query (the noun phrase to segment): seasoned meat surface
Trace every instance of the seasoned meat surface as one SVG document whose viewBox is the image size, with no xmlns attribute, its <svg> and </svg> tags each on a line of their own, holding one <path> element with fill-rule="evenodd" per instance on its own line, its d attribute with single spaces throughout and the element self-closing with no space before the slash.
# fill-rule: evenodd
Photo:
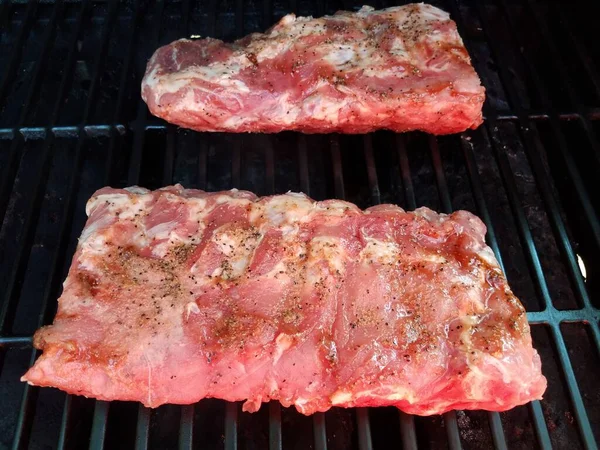
<svg viewBox="0 0 600 450">
<path fill-rule="evenodd" d="M 142 96 L 153 114 L 175 124 L 200 131 L 255 132 L 274 132 L 294 130 L 310 133 L 364 133 L 378 129 L 388 129 L 396 131 L 420 130 L 435 134 L 453 133 L 476 127 L 481 123 L 484 91 L 453 21 L 446 12 L 426 4 L 412 4 L 381 10 L 365 7 L 357 12 L 342 12 L 321 18 L 286 16 L 264 34 L 252 34 L 231 44 L 210 38 L 195 40 L 181 39 L 158 49 L 149 61 L 142 85 Z"/>
<path fill-rule="evenodd" d="M 341 200 L 316 201 L 297 193 L 258 198 L 249 192 L 235 190 L 212 193 L 185 189 L 178 185 L 151 191 L 137 187 L 122 189 L 102 188 L 87 203 L 88 220 L 80 238 L 53 323 L 35 333 L 34 345 L 44 353 L 22 379 L 34 385 L 57 387 L 68 392 L 106 400 L 137 400 L 153 408 L 165 403 L 189 404 L 207 397 L 244 402 L 244 411 L 256 411 L 264 401 L 275 400 L 309 414 L 335 407 L 394 405 L 408 413 L 428 415 L 455 409 L 505 410 L 541 397 L 546 386 L 537 352 L 533 349 L 525 311 L 511 291 L 490 248 L 484 243 L 485 227 L 477 217 L 463 210 L 446 216 L 424 208 L 409 213 L 394 205 L 381 205 L 364 210 Z"/>
</svg>

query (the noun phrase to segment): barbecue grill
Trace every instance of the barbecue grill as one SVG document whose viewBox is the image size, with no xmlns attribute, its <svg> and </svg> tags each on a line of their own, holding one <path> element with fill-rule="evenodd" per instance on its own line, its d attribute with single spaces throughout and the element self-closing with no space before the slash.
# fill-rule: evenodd
<svg viewBox="0 0 600 450">
<path fill-rule="evenodd" d="M 600 75 L 595 16 L 584 7 L 537 1 L 457 1 L 431 2 L 451 13 L 487 90 L 484 125 L 476 130 L 446 137 L 382 132 L 357 136 L 281 134 L 273 135 L 237 135 L 198 133 L 176 128 L 150 116 L 138 90 L 147 59 L 158 46 L 189 35 L 212 36 L 229 40 L 266 29 L 287 12 L 318 16 L 341 9 L 354 10 L 365 2 L 314 2 L 309 0 L 133 1 L 55 1 L 3 1 L 0 5 L 0 424 L 0 448 L 137 448 L 315 449 L 450 448 L 595 448 L 600 440 L 600 391 L 597 379 L 600 367 L 600 293 L 598 285 L 600 238 L 600 198 L 595 187 L 600 166 Z M 523 301 L 549 385 L 544 400 L 501 413 L 460 411 L 432 417 L 411 417 L 393 408 L 334 410 L 308 417 L 272 402 L 255 414 L 242 413 L 240 404 L 207 399 L 191 406 L 164 406 L 152 411 L 132 402 L 102 402 L 26 385 L 18 381 L 37 356 L 31 337 L 37 327 L 50 322 L 83 223 L 85 202 L 96 189 L 105 185 L 156 188 L 177 182 L 193 189 L 220 190 L 235 187 L 264 195 L 301 190 L 316 199 L 343 198 L 365 207 L 381 202 L 395 203 L 409 210 L 422 205 L 444 212 L 465 208 L 479 215 L 488 227 L 488 240 L 518 297 Z M 392 6 L 385 1 L 374 1 L 372 7 Z"/>
</svg>

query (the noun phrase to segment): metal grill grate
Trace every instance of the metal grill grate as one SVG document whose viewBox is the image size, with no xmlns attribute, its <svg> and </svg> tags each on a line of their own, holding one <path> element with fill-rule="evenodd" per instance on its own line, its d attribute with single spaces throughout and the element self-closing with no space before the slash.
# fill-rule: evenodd
<svg viewBox="0 0 600 450">
<path fill-rule="evenodd" d="M 484 125 L 473 132 L 438 138 L 415 133 L 400 135 L 384 132 L 361 136 L 242 135 L 201 134 L 175 128 L 150 116 L 138 93 L 147 58 L 160 45 L 191 33 L 229 39 L 265 29 L 286 12 L 317 15 L 357 7 L 362 2 L 262 1 L 93 1 L 40 3 L 33 1 L 0 3 L 0 375 L 0 448 L 194 448 L 389 448 L 581 448 L 594 449 L 600 436 L 600 395 L 595 377 L 600 369 L 599 289 L 598 284 L 600 238 L 599 201 L 595 187 L 599 164 L 600 77 L 594 62 L 600 60 L 593 18 L 581 13 L 586 7 L 563 9 L 559 3 L 449 0 L 438 4 L 452 14 L 488 91 Z M 175 182 L 209 191 L 239 187 L 261 195 L 298 189 L 317 199 L 345 198 L 363 207 L 384 202 L 396 203 L 410 210 L 422 204 L 447 213 L 457 208 L 475 211 L 488 226 L 488 241 L 508 275 L 509 281 L 527 308 L 535 344 L 540 351 L 549 386 L 545 399 L 505 413 L 455 412 L 432 418 L 411 417 L 392 408 L 335 410 L 306 418 L 273 402 L 252 416 L 239 411 L 240 405 L 209 399 L 188 407 L 166 406 L 152 411 L 133 403 L 93 401 L 24 385 L 17 380 L 37 356 L 30 339 L 35 328 L 49 322 L 84 220 L 84 202 L 99 186 L 139 184 L 152 189 Z M 378 0 L 374 6 L 390 6 Z"/>
</svg>

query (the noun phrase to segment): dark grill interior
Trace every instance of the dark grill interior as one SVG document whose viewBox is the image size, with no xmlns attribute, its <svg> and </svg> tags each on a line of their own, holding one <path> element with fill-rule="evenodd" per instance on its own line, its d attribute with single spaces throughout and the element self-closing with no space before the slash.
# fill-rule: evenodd
<svg viewBox="0 0 600 450">
<path fill-rule="evenodd" d="M 397 135 L 386 132 L 363 136 L 240 135 L 204 134 L 178 129 L 150 116 L 138 92 L 147 59 L 158 46 L 191 34 L 229 39 L 265 29 L 288 11 L 312 16 L 357 7 L 364 2 L 261 1 L 223 0 L 163 2 L 61 1 L 51 2 L 1 2 L 0 12 L 0 448 L 250 448 L 370 449 L 375 448 L 595 448 L 600 436 L 599 286 L 600 213 L 597 182 L 600 165 L 600 78 L 596 15 L 582 2 L 504 1 L 433 1 L 452 14 L 488 92 L 484 125 L 472 132 L 438 138 L 416 133 Z M 32 388 L 17 381 L 36 357 L 30 338 L 37 327 L 51 321 L 76 242 L 85 221 L 84 202 L 101 186 L 139 185 L 154 188 L 177 182 L 187 187 L 216 190 L 238 187 L 263 195 L 299 189 L 317 199 L 344 198 L 363 207 L 382 202 L 396 203 L 409 210 L 422 205 L 446 212 L 463 208 L 477 213 L 489 227 L 488 240 L 506 270 L 511 285 L 528 310 L 535 346 L 540 351 L 549 386 L 544 400 L 500 414 L 477 411 L 449 413 L 441 417 L 410 417 L 392 408 L 339 410 L 306 417 L 271 402 L 254 415 L 242 413 L 240 405 L 207 399 L 193 406 L 165 406 L 152 411 L 128 402 L 107 403 L 66 395 L 56 390 Z M 392 6 L 378 0 L 372 6 Z"/>
</svg>

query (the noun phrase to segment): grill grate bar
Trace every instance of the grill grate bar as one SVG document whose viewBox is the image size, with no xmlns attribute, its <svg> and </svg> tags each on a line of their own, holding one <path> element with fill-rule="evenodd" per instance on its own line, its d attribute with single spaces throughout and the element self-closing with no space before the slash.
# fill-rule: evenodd
<svg viewBox="0 0 600 450">
<path fill-rule="evenodd" d="M 414 417 L 399 410 L 400 422 L 401 438 L 402 440 L 403 450 L 416 450 L 418 449 Z"/>
<path fill-rule="evenodd" d="M 365 135 L 363 139 L 364 156 L 366 164 L 368 182 L 371 193 L 371 201 L 373 205 L 377 205 L 381 203 L 380 189 L 376 169 L 371 135 Z M 358 408 L 356 412 L 357 416 L 358 433 L 359 445 L 359 449 L 364 450 L 372 449 L 372 442 L 368 408 Z M 340 166 L 340 173 L 342 169 Z"/>
<path fill-rule="evenodd" d="M 502 271 L 505 272 L 503 260 L 498 244 L 496 235 L 489 212 L 477 166 L 475 159 L 471 142 L 469 137 L 464 134 L 461 137 L 461 144 L 464 158 L 474 198 L 476 203 L 478 215 L 483 221 L 487 228 L 487 234 L 486 239 L 493 251 Z"/>
<path fill-rule="evenodd" d="M 557 310 L 553 308 L 548 309 L 543 311 L 532 311 L 527 313 L 529 322 L 535 324 L 549 324 L 553 322 L 589 322 L 590 320 L 600 320 L 600 315 L 595 308 L 572 310 Z"/>
<path fill-rule="evenodd" d="M 89 12 L 90 0 L 84 0 L 78 13 L 76 21 L 76 28 L 73 34 L 74 39 L 71 40 L 68 52 L 66 67 L 69 68 L 64 73 L 59 86 L 57 99 L 48 122 L 48 129 L 56 128 L 60 113 L 64 104 L 64 100 L 67 90 L 71 84 L 73 76 L 75 61 L 75 57 L 78 53 L 77 44 L 81 37 L 86 16 Z M 77 126 L 72 135 L 79 135 L 81 132 L 81 126 Z"/>
<path fill-rule="evenodd" d="M 142 155 L 143 157 L 143 149 L 145 136 L 143 122 L 145 121 L 145 117 L 147 110 L 145 103 L 140 99 L 138 103 L 135 125 L 132 150 L 131 154 L 127 179 L 130 186 L 138 183 L 140 178 Z"/>
<path fill-rule="evenodd" d="M 179 432 L 179 446 L 180 450 L 188 449 L 192 449 L 193 445 L 194 411 L 194 405 L 181 406 L 181 414 Z M 167 128 L 166 148 L 162 183 L 164 187 L 173 184 L 173 170 L 176 150 L 176 128 L 170 124 Z"/>
<path fill-rule="evenodd" d="M 500 253 L 496 236 L 489 213 L 477 167 L 471 146 L 467 136 L 463 133 L 461 136 L 461 145 L 472 191 L 477 207 L 478 213 L 486 225 L 487 233 L 486 239 L 494 253 L 502 271 L 505 271 L 501 253 Z M 507 448 L 506 441 L 499 412 L 488 412 L 488 418 L 494 444 L 496 448 L 503 449 Z"/>
<path fill-rule="evenodd" d="M 23 445 L 26 439 L 25 432 L 26 434 L 27 423 L 31 417 L 31 399 L 33 390 L 28 383 L 26 384 L 24 390 L 21 401 L 17 423 L 13 439 L 12 450 L 19 450 Z M 34 350 L 31 355 L 29 365 L 32 366 L 39 353 Z"/>
<path fill-rule="evenodd" d="M 313 415 L 313 432 L 315 444 L 315 450 L 327 450 L 327 437 L 326 432 L 325 413 L 318 412 Z"/>
<path fill-rule="evenodd" d="M 547 450 L 552 449 L 552 445 L 547 427 L 541 406 L 541 402 L 537 400 L 529 403 L 529 407 L 530 413 L 533 418 L 533 423 L 535 430 L 536 436 L 538 443 L 543 450 Z"/>
<path fill-rule="evenodd" d="M 32 336 L 11 336 L 9 337 L 0 337 L 0 347 L 13 347 L 25 345 L 29 346 L 32 345 Z"/>
<path fill-rule="evenodd" d="M 238 404 L 235 402 L 226 402 L 225 427 L 225 450 L 237 450 L 237 428 Z"/>
<path fill-rule="evenodd" d="M 64 450 L 66 446 L 69 420 L 71 414 L 72 404 L 72 394 L 67 394 L 65 398 L 65 402 L 63 408 L 63 413 L 61 419 L 61 423 L 58 442 L 57 446 L 57 450 Z"/>
<path fill-rule="evenodd" d="M 134 129 L 133 146 L 127 178 L 129 185 L 136 185 L 139 183 L 143 153 L 143 147 L 145 136 L 145 124 L 147 117 L 147 108 L 141 97 L 138 100 L 138 105 Z M 138 414 L 136 428 L 136 449 L 141 450 L 147 449 L 150 431 L 150 427 L 151 413 L 150 409 L 140 404 L 138 410 Z M 153 47 L 157 47 L 159 41 L 161 25 L 161 20 L 163 16 L 164 6 L 164 0 L 159 0 L 156 4 L 153 20 L 153 27 L 154 33 L 152 39 L 154 44 Z M 143 59 L 140 64 L 144 64 Z M 139 73 L 143 73 L 142 69 Z"/>
<path fill-rule="evenodd" d="M 591 305 L 581 272 L 560 214 L 560 207 L 555 199 L 548 180 L 549 176 L 544 168 L 540 155 L 544 150 L 539 140 L 532 135 L 533 127 L 521 114 L 519 118 L 520 131 L 524 141 L 529 161 L 536 176 L 537 186 L 542 197 L 555 234 L 557 243 L 567 263 L 567 268 L 572 281 L 575 286 L 579 298 L 584 307 L 589 308 Z M 505 64 L 500 64 L 501 78 L 503 85 L 508 93 L 511 101 L 515 104 L 515 108 L 519 109 L 517 101 L 518 97 L 512 84 L 508 82 L 509 76 Z M 496 40 L 488 36 L 488 40 L 492 43 L 495 55 L 501 56 L 500 59 L 506 60 L 506 55 L 495 44 Z M 481 11 L 482 22 L 486 23 L 487 19 Z M 511 22 L 513 36 L 516 32 Z M 579 178 L 578 173 L 573 176 Z M 555 124 L 558 128 L 561 124 Z"/>
<path fill-rule="evenodd" d="M 110 34 L 117 16 L 118 8 L 118 1 L 112 1 L 109 7 L 107 24 L 102 37 L 101 49 L 98 62 L 94 70 L 94 74 L 92 82 L 90 86 L 90 94 L 84 112 L 84 121 L 82 125 L 87 122 L 96 94 L 96 89 L 100 82 L 101 74 L 101 70 L 107 57 L 110 38 Z M 103 448 L 105 439 L 107 418 L 108 417 L 109 403 L 97 400 L 95 405 L 90 440 L 90 449 L 99 450 Z M 80 127 L 77 154 L 79 155 L 84 144 L 85 137 Z"/>
<path fill-rule="evenodd" d="M 595 317 L 595 321 L 589 321 L 590 327 L 592 331 L 592 335 L 596 344 L 596 348 L 600 348 L 600 327 L 599 322 L 600 318 L 597 310 L 594 310 Z M 587 321 L 583 320 L 581 321 L 585 322 Z"/>
<path fill-rule="evenodd" d="M 439 150 L 437 139 L 435 136 L 429 136 L 428 140 L 432 161 L 434 168 L 436 182 L 440 199 L 442 212 L 449 214 L 453 211 L 449 192 Z M 462 448 L 455 410 L 443 414 L 447 433 L 449 445 L 451 450 L 456 450 Z"/>
<path fill-rule="evenodd" d="M 437 138 L 430 134 L 428 137 L 432 161 L 434 168 L 436 182 L 438 189 L 439 198 L 440 198 L 442 212 L 449 214 L 453 212 L 449 191 L 447 184 L 440 153 Z"/>
<path fill-rule="evenodd" d="M 130 71 L 130 67 L 132 63 L 135 47 L 138 37 L 139 23 L 141 19 L 141 13 L 142 9 L 139 4 L 139 0 L 136 0 L 134 7 L 135 14 L 134 15 L 131 28 L 131 34 L 128 39 L 129 43 L 126 52 L 121 78 L 119 83 L 119 87 L 113 122 L 118 123 L 121 118 L 123 108 L 123 104 L 126 94 Z M 117 128 L 110 126 L 109 131 L 110 137 L 107 152 L 106 173 L 107 175 L 105 185 L 111 185 L 111 177 L 117 137 Z"/>
<path fill-rule="evenodd" d="M 281 407 L 279 401 L 271 401 L 269 404 L 269 449 L 274 450 L 282 450 L 282 441 L 281 418 Z"/>
<path fill-rule="evenodd" d="M 310 197 L 310 182 L 308 165 L 307 152 L 307 144 L 305 135 L 300 134 L 298 138 L 298 161 L 300 184 L 300 190 Z"/>
<path fill-rule="evenodd" d="M 205 135 L 200 135 L 202 139 L 199 145 L 198 174 L 198 178 L 199 188 L 204 190 L 207 189 L 207 150 L 208 144 L 205 138 L 204 140 Z M 194 134 L 193 137 L 195 143 L 199 142 L 198 141 L 198 134 Z"/>
<path fill-rule="evenodd" d="M 371 191 L 371 200 L 372 204 L 377 205 L 381 203 L 381 197 L 379 184 L 376 170 L 376 166 L 373 154 L 373 150 L 372 141 L 371 135 L 365 135 L 363 139 L 364 149 L 364 154 L 366 162 L 366 166 L 370 191 Z"/>
<path fill-rule="evenodd" d="M 572 103 L 575 107 L 576 111 L 579 115 L 579 119 L 586 134 L 598 161 L 600 161 L 600 147 L 596 135 L 586 114 L 585 108 L 574 87 L 573 81 L 569 76 L 562 63 L 555 63 L 562 60 L 560 54 L 544 22 L 540 17 L 538 12 L 529 0 L 526 3 L 534 19 L 535 24 L 552 55 L 551 59 L 558 74 L 562 81 L 562 85 L 566 90 Z"/>
<path fill-rule="evenodd" d="M 299 133 L 298 140 L 298 162 L 299 170 L 300 188 L 306 195 L 310 196 L 310 176 L 308 167 L 307 146 L 307 140 L 305 135 Z M 313 433 L 316 450 L 327 450 L 327 441 L 325 417 L 324 413 L 318 412 L 313 415 Z"/>
<path fill-rule="evenodd" d="M 369 185 L 371 192 L 372 200 L 374 204 L 381 204 L 380 191 L 375 162 L 373 154 L 372 140 L 370 135 L 364 136 L 364 148 L 367 171 Z M 399 409 L 401 430 L 401 436 L 404 448 L 411 448 L 414 442 L 414 448 L 416 448 L 416 431 L 413 417 L 404 413 Z M 408 160 L 404 151 L 406 173 L 410 180 L 410 172 L 408 169 Z M 413 186 L 410 182 L 403 182 L 404 186 Z M 414 198 L 411 200 L 414 202 Z"/>
<path fill-rule="evenodd" d="M 598 449 L 588 417 L 587 413 L 569 357 L 567 348 L 565 343 L 558 323 L 552 323 L 551 329 L 554 341 L 557 347 L 559 359 L 562 367 L 563 373 L 567 382 L 567 386 L 573 405 L 578 426 L 585 448 L 589 450 Z"/>
<path fill-rule="evenodd" d="M 357 422 L 358 432 L 358 446 L 360 450 L 370 450 L 373 448 L 372 443 L 371 432 L 369 419 L 368 412 L 368 408 L 361 407 L 356 409 Z"/>
<path fill-rule="evenodd" d="M 164 163 L 163 170 L 163 175 L 162 182 L 163 186 L 171 185 L 173 181 L 173 171 L 176 149 L 175 151 L 176 146 L 175 139 L 176 141 L 175 127 L 171 125 L 167 127 L 166 146 Z"/>
<path fill-rule="evenodd" d="M 241 148 L 243 144 L 236 140 L 234 144 L 232 159 L 232 174 L 231 179 L 232 187 L 240 186 L 241 182 Z"/>
<path fill-rule="evenodd" d="M 78 134 L 82 143 L 85 136 L 82 132 L 83 127 L 86 125 L 89 119 L 92 109 L 96 107 L 96 101 L 97 92 L 102 76 L 102 68 L 108 55 L 110 35 L 117 17 L 118 7 L 118 1 L 112 0 L 109 5 L 109 9 L 107 15 L 106 25 L 102 34 L 100 50 L 94 66 L 93 74 L 94 74 L 90 84 L 88 100 L 87 100 L 82 117 L 82 120 L 78 128 Z"/>
<path fill-rule="evenodd" d="M 500 138 L 494 133 L 495 124 L 492 120 L 487 126 L 492 137 L 491 142 L 502 177 L 503 182 L 518 231 L 520 237 L 526 251 L 526 255 L 532 272 L 537 282 L 538 290 L 541 295 L 545 311 L 552 307 L 551 297 L 545 279 L 545 277 L 526 217 L 519 199 L 519 195 L 515 180 L 511 172 L 510 163 L 506 154 L 502 149 L 497 149 L 496 142 L 500 142 Z"/>
<path fill-rule="evenodd" d="M 138 106 L 136 114 L 136 118 L 133 127 L 134 138 L 133 139 L 133 146 L 128 173 L 128 184 L 133 185 L 139 183 L 144 142 L 148 110 L 145 103 L 140 96 L 138 100 Z M 161 25 L 161 20 L 163 16 L 164 6 L 164 0 L 159 0 L 156 4 L 156 8 L 154 13 L 152 29 L 155 31 L 152 37 L 153 48 L 158 47 Z M 138 73 L 145 73 L 142 66 Z M 140 63 L 143 67 L 145 61 L 140 59 Z M 164 130 L 167 125 L 163 125 Z"/>
<path fill-rule="evenodd" d="M 147 408 L 141 404 L 140 404 L 138 408 L 138 413 L 136 427 L 136 431 L 135 446 L 136 450 L 148 449 L 149 433 L 151 415 L 151 411 Z"/>
<path fill-rule="evenodd" d="M 181 407 L 181 417 L 179 439 L 179 450 L 193 450 L 193 437 L 194 415 L 194 405 L 186 405 Z"/>
<path fill-rule="evenodd" d="M 414 210 L 416 207 L 416 202 L 414 188 L 412 181 L 409 162 L 406 150 L 405 137 L 397 133 L 396 138 L 396 143 L 403 187 L 406 206 L 406 210 Z"/>
<path fill-rule="evenodd" d="M 458 450 L 462 449 L 459 430 L 456 417 L 456 413 L 454 411 L 450 411 L 443 415 L 445 425 L 447 433 L 448 442 L 450 450 Z"/>
<path fill-rule="evenodd" d="M 282 435 L 281 412 L 281 404 L 277 401 L 271 401 L 269 404 L 269 448 L 272 450 L 282 450 Z M 274 174 L 275 170 L 274 165 L 274 155 L 272 143 L 272 139 L 268 137 L 264 145 L 266 173 L 266 190 L 268 195 L 273 195 L 275 192 L 275 185 Z M 268 2 L 264 2 L 266 15 L 268 11 Z"/>
<path fill-rule="evenodd" d="M 194 405 L 185 405 L 181 407 L 181 413 L 179 433 L 179 450 L 192 449 L 193 445 L 194 410 Z M 176 139 L 174 126 L 169 125 L 167 128 L 167 134 L 163 178 L 162 182 L 163 186 L 171 185 L 173 181 L 173 168 L 175 156 L 175 139 Z"/>
<path fill-rule="evenodd" d="M 345 198 L 345 192 L 341 160 L 339 143 L 339 139 L 337 135 L 332 135 L 330 139 L 330 144 L 333 168 L 334 184 L 334 193 L 336 198 L 343 199 Z"/>
<path fill-rule="evenodd" d="M 266 191 L 268 195 L 273 195 L 275 192 L 275 184 L 274 176 L 275 169 L 274 158 L 274 154 L 272 142 L 269 138 L 264 145 L 265 156 L 266 174 Z"/>
<path fill-rule="evenodd" d="M 507 446 L 503 428 L 500 416 L 498 412 L 490 411 L 488 414 L 488 418 L 492 435 L 493 442 L 496 449 L 507 450 Z"/>
<path fill-rule="evenodd" d="M 49 134 L 53 134 L 59 137 L 73 137 L 77 135 L 78 131 L 78 127 L 73 125 L 48 126 L 30 126 L 23 125 L 15 127 L 0 127 L 0 139 L 13 139 L 16 135 L 20 134 L 29 139 L 43 139 Z M 84 130 L 90 137 L 101 136 L 108 136 L 112 129 L 122 134 L 135 129 L 135 123 L 127 123 L 117 120 L 111 123 L 102 123 L 85 125 Z M 577 120 L 581 117 L 578 113 L 570 112 L 556 112 L 552 114 L 548 113 L 525 112 L 526 117 L 532 121 L 548 121 L 552 119 L 553 115 L 563 121 Z M 153 118 L 145 126 L 145 130 L 164 130 L 168 124 Z M 496 120 L 501 121 L 513 121 L 518 119 L 518 115 L 514 113 L 502 114 L 495 115 Z M 600 108 L 591 108 L 587 116 L 592 120 L 600 120 Z M 486 115 L 483 119 L 487 119 Z"/>
<path fill-rule="evenodd" d="M 110 403 L 105 401 L 96 401 L 94 411 L 92 430 L 89 449 L 92 450 L 102 450 L 104 446 L 106 430 L 106 426 Z"/>
</svg>

